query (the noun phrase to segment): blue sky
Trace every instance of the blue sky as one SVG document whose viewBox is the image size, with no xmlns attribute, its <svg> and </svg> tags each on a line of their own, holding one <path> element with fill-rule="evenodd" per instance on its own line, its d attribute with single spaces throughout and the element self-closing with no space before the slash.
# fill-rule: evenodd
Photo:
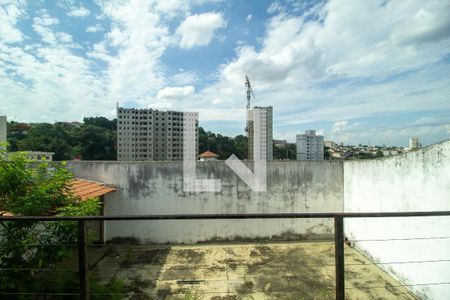
<svg viewBox="0 0 450 300">
<path fill-rule="evenodd" d="M 202 110 L 199 121 L 204 128 L 229 135 L 244 134 L 243 125 L 229 109 L 245 108 L 244 75 L 250 76 L 256 98 L 252 100 L 254 105 L 272 105 L 274 109 L 274 138 L 295 141 L 295 134 L 314 128 L 328 140 L 353 144 L 380 144 L 406 146 L 410 137 L 419 137 L 425 145 L 450 138 L 450 1 L 400 1 L 340 1 L 208 1 L 204 0 L 180 1 L 123 0 L 93 1 L 56 0 L 49 1 L 3 0 L 0 4 L 0 113 L 8 116 L 9 120 L 32 122 L 78 121 L 87 116 L 115 117 L 116 102 L 125 107 L 147 107 L 176 110 Z M 228 110 L 217 116 L 209 110 Z M 228 115 L 232 121 L 223 120 Z"/>
</svg>

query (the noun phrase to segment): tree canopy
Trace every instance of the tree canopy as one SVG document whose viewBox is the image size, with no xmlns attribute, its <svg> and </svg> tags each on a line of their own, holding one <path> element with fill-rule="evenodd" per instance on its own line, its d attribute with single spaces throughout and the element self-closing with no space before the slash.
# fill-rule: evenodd
<svg viewBox="0 0 450 300">
<path fill-rule="evenodd" d="M 230 154 L 235 154 L 238 158 L 243 159 L 247 159 L 247 137 L 240 135 L 233 138 L 214 133 L 207 131 L 200 127 L 199 130 L 199 152 L 202 153 L 208 150 L 213 152 L 219 155 L 219 159 L 226 159 L 232 155 Z"/>
<path fill-rule="evenodd" d="M 76 157 L 80 157 L 86 160 L 116 160 L 116 120 L 109 120 L 104 117 L 91 117 L 84 119 L 83 123 L 72 123 L 58 122 L 53 124 L 45 123 L 31 123 L 31 124 L 12 122 L 8 123 L 8 150 L 13 152 L 16 151 L 38 151 L 55 152 L 54 160 L 70 160 Z"/>
<path fill-rule="evenodd" d="M 8 123 L 8 151 L 38 151 L 55 152 L 54 160 L 71 160 L 78 157 L 84 160 L 116 160 L 117 156 L 117 151 L 116 147 L 117 139 L 117 124 L 116 119 L 110 120 L 104 117 L 88 117 L 83 119 L 83 123 L 74 122 L 70 123 L 66 122 L 58 122 L 53 124 L 47 123 L 24 123 L 12 122 Z M 199 154 L 207 150 L 211 151 L 219 155 L 219 159 L 227 159 L 231 154 L 235 154 L 239 159 L 247 159 L 248 153 L 248 140 L 246 136 L 242 135 L 231 137 L 212 132 L 199 127 Z M 274 147 L 274 159 L 288 159 L 295 160 L 295 144 L 288 143 L 285 147 Z"/>
<path fill-rule="evenodd" d="M 50 163 L 43 161 L 38 162 L 30 161 L 24 153 L 7 153 L 0 149 L 0 210 L 7 211 L 16 215 L 32 216 L 53 214 L 63 216 L 96 215 L 100 214 L 100 203 L 98 199 L 94 199 L 82 202 L 69 192 L 69 182 L 72 178 L 72 174 L 66 169 L 63 163 Z M 36 271 L 43 267 L 55 269 L 55 265 L 71 254 L 73 249 L 68 246 L 77 243 L 77 226 L 75 222 L 44 222 L 22 221 L 8 221 L 2 220 L 0 224 L 0 291 L 19 292 L 35 291 L 38 282 L 34 279 L 39 275 Z M 51 289 L 55 286 L 42 287 L 38 288 Z"/>
</svg>

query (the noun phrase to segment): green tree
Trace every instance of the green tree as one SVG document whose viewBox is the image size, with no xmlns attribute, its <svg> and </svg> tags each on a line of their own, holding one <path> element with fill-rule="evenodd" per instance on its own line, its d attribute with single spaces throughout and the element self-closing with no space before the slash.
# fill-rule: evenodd
<svg viewBox="0 0 450 300">
<path fill-rule="evenodd" d="M 384 155 L 382 151 L 380 150 L 378 150 L 375 155 L 375 158 L 380 158 L 384 157 Z"/>
<path fill-rule="evenodd" d="M 55 152 L 54 160 L 71 160 L 76 156 L 80 156 L 86 160 L 116 160 L 116 120 L 109 120 L 103 117 L 84 118 L 84 124 L 78 125 L 72 123 L 58 122 L 54 124 L 42 123 L 29 124 L 12 122 L 8 124 L 8 133 L 9 151 L 38 151 Z"/>
<path fill-rule="evenodd" d="M 285 159 L 291 160 L 295 160 L 296 158 L 296 144 L 292 143 L 287 143 L 286 145 L 280 146 L 273 146 L 273 158 L 276 160 L 287 160 Z"/>
<path fill-rule="evenodd" d="M 117 125 L 117 121 L 116 119 L 110 120 L 104 117 L 87 117 L 83 119 L 83 123 L 86 125 L 90 125 L 107 129 L 112 130 L 116 130 Z"/>
<path fill-rule="evenodd" d="M 331 159 L 331 152 L 330 154 L 331 150 L 330 147 L 324 147 L 324 158 L 327 160 Z"/>
<path fill-rule="evenodd" d="M 230 157 L 231 154 L 235 154 L 239 159 L 247 159 L 248 138 L 242 135 L 239 135 L 233 138 L 213 133 L 209 131 L 205 131 L 201 126 L 199 129 L 199 153 L 209 150 L 219 155 L 219 159 L 223 159 L 224 160 Z"/>
<path fill-rule="evenodd" d="M 70 124 L 64 123 L 57 123 L 53 124 L 45 123 L 41 123 L 37 124 L 32 124 L 30 129 L 25 138 L 17 142 L 18 150 L 27 151 L 40 151 L 55 152 L 54 160 L 68 160 L 73 158 L 73 147 L 79 143 L 78 133 L 76 127 Z"/>
<path fill-rule="evenodd" d="M 83 125 L 80 129 L 79 133 L 79 137 L 80 153 L 76 153 L 81 155 L 83 159 L 88 160 L 116 160 L 116 151 L 115 147 L 116 135 L 115 131 L 105 129 L 97 126 L 91 125 Z"/>
<path fill-rule="evenodd" d="M 239 135 L 235 137 L 233 141 L 235 146 L 235 155 L 240 159 L 247 159 L 248 157 L 248 139 L 246 136 L 242 135 Z"/>
<path fill-rule="evenodd" d="M 24 153 L 7 154 L 0 150 L 0 210 L 5 210 L 17 215 L 47 215 L 51 214 L 76 216 L 77 215 L 98 215 L 100 211 L 100 204 L 98 199 L 82 202 L 72 195 L 69 188 L 69 182 L 72 178 L 71 174 L 62 163 L 34 162 L 27 159 Z M 43 268 L 52 269 L 62 260 L 70 255 L 72 249 L 69 245 L 77 244 L 76 222 L 44 222 L 22 221 L 1 221 L 0 226 L 0 290 L 11 292 L 31 292 L 41 288 L 48 290 L 55 287 L 48 286 L 37 288 L 38 281 L 36 279 L 43 274 L 35 270 Z"/>
</svg>

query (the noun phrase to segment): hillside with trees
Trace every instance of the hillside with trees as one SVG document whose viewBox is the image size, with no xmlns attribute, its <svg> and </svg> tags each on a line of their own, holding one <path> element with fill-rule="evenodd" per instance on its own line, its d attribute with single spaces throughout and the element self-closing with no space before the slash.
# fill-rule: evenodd
<svg viewBox="0 0 450 300">
<path fill-rule="evenodd" d="M 83 123 L 75 122 L 57 122 L 53 124 L 47 123 L 20 123 L 12 121 L 8 123 L 8 151 L 12 152 L 21 151 L 36 151 L 55 152 L 54 161 L 71 160 L 78 157 L 84 160 L 116 160 L 117 156 L 116 144 L 117 140 L 116 119 L 110 120 L 104 117 L 89 117 L 83 119 Z M 231 154 L 235 154 L 239 159 L 246 159 L 248 143 L 246 135 L 239 135 L 232 137 L 226 136 L 207 131 L 201 127 L 199 129 L 199 153 L 209 150 L 219 155 L 219 159 L 227 159 Z M 274 147 L 274 159 L 295 159 L 295 144 L 287 144 L 286 147 Z"/>
<path fill-rule="evenodd" d="M 47 123 L 29 123 L 31 124 L 12 122 L 8 123 L 8 150 L 12 152 L 19 151 L 40 151 L 55 152 L 54 160 L 70 160 L 76 157 L 80 157 L 86 160 L 116 160 L 116 120 L 110 120 L 104 117 L 92 117 L 90 118 L 84 118 L 83 123 L 74 122 L 70 123 L 66 122 L 58 122 L 53 124 Z"/>
</svg>

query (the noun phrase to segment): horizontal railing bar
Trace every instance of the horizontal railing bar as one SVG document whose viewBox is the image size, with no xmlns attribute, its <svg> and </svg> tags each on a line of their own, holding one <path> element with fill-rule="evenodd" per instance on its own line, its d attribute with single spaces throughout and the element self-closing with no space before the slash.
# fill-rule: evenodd
<svg viewBox="0 0 450 300">
<path fill-rule="evenodd" d="M 262 214 L 258 213 L 240 214 L 195 214 L 139 215 L 96 216 L 6 216 L 1 216 L 0 221 L 65 221 L 78 221 L 83 220 L 87 221 L 108 220 L 114 221 L 127 220 L 197 220 L 220 219 L 278 219 L 301 218 L 333 218 L 337 217 L 352 218 L 365 218 L 388 217 L 417 217 L 440 216 L 450 216 L 450 211 L 417 211 L 415 212 L 348 212 L 344 213 L 340 212 L 301 213 L 272 213 Z"/>
<path fill-rule="evenodd" d="M 414 241 L 421 240 L 440 239 L 450 239 L 450 236 L 432 236 L 428 237 L 420 237 L 400 238 L 396 238 L 376 239 L 370 239 L 352 240 L 348 240 L 348 242 L 373 242 L 401 241 Z"/>
</svg>

